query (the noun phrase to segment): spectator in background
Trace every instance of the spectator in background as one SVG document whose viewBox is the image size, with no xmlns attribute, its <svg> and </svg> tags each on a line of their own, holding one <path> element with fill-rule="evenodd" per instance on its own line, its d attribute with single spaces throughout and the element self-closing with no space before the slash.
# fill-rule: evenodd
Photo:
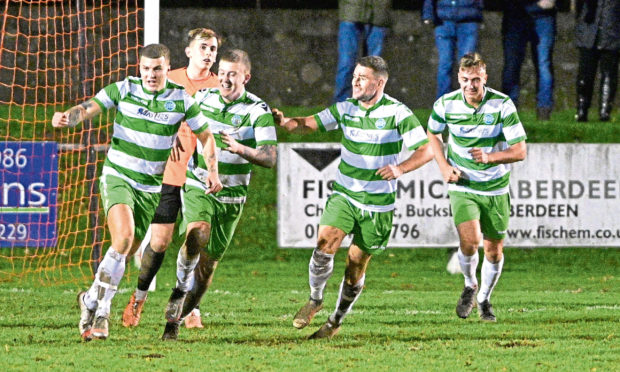
<svg viewBox="0 0 620 372">
<path fill-rule="evenodd" d="M 438 51 L 437 90 L 436 99 L 452 91 L 452 69 L 455 62 L 459 60 L 466 54 L 477 51 L 479 26 L 483 18 L 482 12 L 483 6 L 483 0 L 425 0 L 423 5 L 422 16 L 424 24 L 435 25 L 435 43 Z M 455 49 L 457 54 L 455 59 Z"/>
<path fill-rule="evenodd" d="M 351 85 L 352 75 L 361 45 L 362 56 L 374 55 L 381 56 L 383 49 L 383 43 L 390 24 L 390 11 L 392 7 L 392 0 L 338 0 L 340 21 L 338 35 L 338 61 L 334 96 L 333 103 L 344 101 L 352 95 Z"/>
<path fill-rule="evenodd" d="M 617 86 L 617 80 L 620 43 L 620 0 L 579 0 L 577 10 L 578 8 L 576 27 L 576 45 L 579 50 L 579 64 L 577 78 L 577 108 L 576 121 L 583 122 L 588 120 L 588 110 L 590 106 L 593 92 L 594 81 L 598 65 L 600 64 L 600 96 L 599 117 L 601 121 L 609 121 Z"/>
<path fill-rule="evenodd" d="M 549 120 L 553 106 L 553 90 L 554 82 L 552 56 L 556 33 L 556 13 L 555 0 L 504 0 L 502 30 L 504 54 L 504 63 L 502 87 L 502 91 L 509 95 L 513 102 L 518 105 L 520 89 L 520 72 L 525 56 L 527 43 L 530 43 L 533 62 L 536 72 L 536 87 L 537 120 Z"/>
</svg>

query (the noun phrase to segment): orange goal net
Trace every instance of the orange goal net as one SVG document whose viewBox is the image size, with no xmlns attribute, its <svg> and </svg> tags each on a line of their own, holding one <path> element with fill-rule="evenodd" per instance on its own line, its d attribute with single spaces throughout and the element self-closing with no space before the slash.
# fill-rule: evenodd
<svg viewBox="0 0 620 372">
<path fill-rule="evenodd" d="M 103 250 L 109 245 L 109 237 L 105 235 L 103 212 L 100 207 L 97 177 L 104 159 L 114 112 L 105 113 L 72 129 L 55 129 L 50 125 L 54 111 L 63 111 L 95 95 L 100 89 L 129 75 L 138 76 L 138 56 L 143 30 L 143 2 L 138 0 L 121 1 L 111 0 L 31 1 L 2 1 L 0 52 L 0 282 L 32 278 L 43 283 L 68 283 L 90 278 Z"/>
</svg>

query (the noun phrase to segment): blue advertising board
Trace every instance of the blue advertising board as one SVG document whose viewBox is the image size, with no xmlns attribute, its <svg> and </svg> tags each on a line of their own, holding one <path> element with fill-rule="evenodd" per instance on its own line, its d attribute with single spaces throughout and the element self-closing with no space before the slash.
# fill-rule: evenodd
<svg viewBox="0 0 620 372">
<path fill-rule="evenodd" d="M 57 200 L 58 178 L 58 147 L 56 142 L 0 142 L 0 247 L 54 247 L 57 242 Z"/>
</svg>

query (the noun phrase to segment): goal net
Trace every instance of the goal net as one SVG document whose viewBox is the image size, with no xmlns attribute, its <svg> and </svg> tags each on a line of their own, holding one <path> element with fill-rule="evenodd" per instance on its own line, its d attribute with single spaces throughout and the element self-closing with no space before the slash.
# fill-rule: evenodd
<svg viewBox="0 0 620 372">
<path fill-rule="evenodd" d="M 97 176 L 100 172 L 111 131 L 114 112 L 105 113 L 72 129 L 55 129 L 50 125 L 54 111 L 63 111 L 93 96 L 102 88 L 129 75 L 138 76 L 138 55 L 142 37 L 143 2 L 139 0 L 119 1 L 113 0 L 29 1 L 2 1 L 0 53 L 0 282 L 29 278 L 45 283 L 69 283 L 92 277 L 93 269 L 100 259 L 101 251 L 110 244 L 104 229 L 104 216 L 99 204 Z"/>
</svg>

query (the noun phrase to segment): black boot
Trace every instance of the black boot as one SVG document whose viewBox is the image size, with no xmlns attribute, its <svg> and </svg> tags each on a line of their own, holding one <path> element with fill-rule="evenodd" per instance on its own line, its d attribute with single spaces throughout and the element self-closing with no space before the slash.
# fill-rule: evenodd
<svg viewBox="0 0 620 372">
<path fill-rule="evenodd" d="M 587 88 L 587 84 L 584 80 L 580 79 L 577 82 L 577 111 L 575 117 L 577 122 L 588 122 L 588 109 L 590 104 L 590 100 L 586 92 Z"/>
<path fill-rule="evenodd" d="M 612 107 L 612 95 L 611 76 L 607 73 L 603 73 L 601 77 L 600 107 L 599 116 L 600 121 L 609 121 L 611 113 Z"/>
</svg>

